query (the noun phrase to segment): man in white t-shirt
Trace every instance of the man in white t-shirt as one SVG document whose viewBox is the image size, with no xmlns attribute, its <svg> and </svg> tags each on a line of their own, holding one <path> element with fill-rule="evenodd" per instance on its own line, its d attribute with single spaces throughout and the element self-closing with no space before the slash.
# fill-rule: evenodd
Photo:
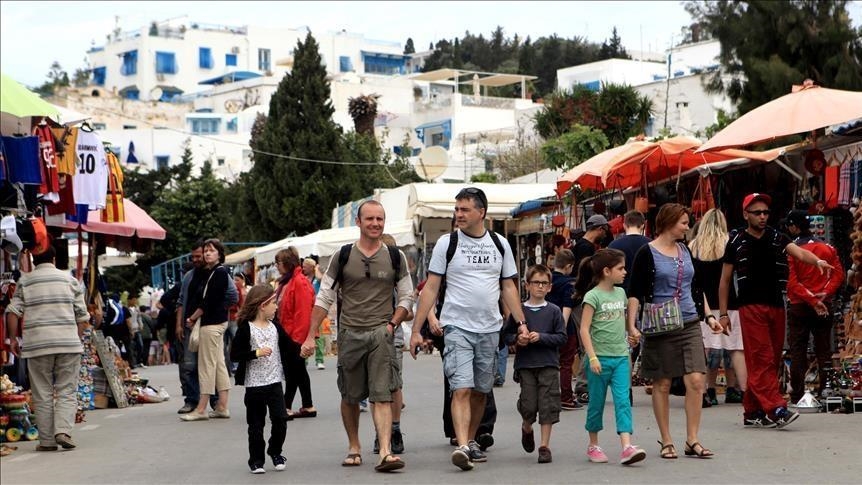
<svg viewBox="0 0 862 485">
<path fill-rule="evenodd" d="M 429 321 L 430 332 L 436 335 L 443 335 L 445 344 L 443 358 L 444 372 L 453 392 L 451 408 L 458 448 L 452 453 L 452 463 L 464 470 L 471 470 L 474 462 L 486 461 L 486 457 L 474 439 L 484 411 L 487 394 L 492 391 L 499 334 L 503 321 L 498 303 L 501 295 L 504 303 L 513 313 L 521 332 L 527 332 L 517 286 L 517 271 L 511 249 L 506 239 L 485 229 L 484 220 L 488 205 L 484 191 L 471 187 L 462 190 L 456 195 L 455 213 L 456 231 L 439 239 L 434 248 L 428 270 L 429 275 L 420 299 L 414 322 L 410 343 L 411 355 L 416 359 L 416 349 L 423 341 L 420 331 L 437 299 L 442 279 L 445 274 L 445 293 L 441 296 L 444 300 L 438 324 Z M 454 255 L 449 250 L 451 237 L 458 237 Z"/>
</svg>

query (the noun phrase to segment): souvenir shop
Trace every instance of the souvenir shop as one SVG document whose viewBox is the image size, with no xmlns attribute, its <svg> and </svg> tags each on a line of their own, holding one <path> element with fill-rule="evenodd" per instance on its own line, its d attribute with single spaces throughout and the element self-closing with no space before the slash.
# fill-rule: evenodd
<svg viewBox="0 0 862 485">
<path fill-rule="evenodd" d="M 119 161 L 86 121 L 73 127 L 55 122 L 57 110 L 37 97 L 24 111 L 17 111 L 21 106 L 8 104 L 5 95 L 2 110 L 2 136 L 0 142 L 0 324 L 0 441 L 34 440 L 38 433 L 30 413 L 30 394 L 25 361 L 11 353 L 6 333 L 5 311 L 15 291 L 16 283 L 21 274 L 32 270 L 31 256 L 41 254 L 52 246 L 56 252 L 56 267 L 71 271 L 86 287 L 86 299 L 92 320 L 102 304 L 99 270 L 95 261 L 107 246 L 133 249 L 145 246 L 126 218 L 126 207 L 133 204 L 123 198 L 123 174 Z M 79 373 L 77 422 L 84 422 L 87 410 L 112 406 L 124 407 L 136 402 L 158 402 L 166 398 L 129 369 L 127 362 L 123 359 L 117 342 L 91 326 L 83 332 L 82 341 L 84 346 Z M 90 249 L 89 262 L 84 267 L 83 254 L 78 255 L 76 268 L 69 268 L 69 240 L 87 240 Z M 20 96 L 34 95 L 23 87 Z M 3 454 L 13 450 L 4 445 Z M 4 75 L 4 90 L 9 89 Z"/>
</svg>

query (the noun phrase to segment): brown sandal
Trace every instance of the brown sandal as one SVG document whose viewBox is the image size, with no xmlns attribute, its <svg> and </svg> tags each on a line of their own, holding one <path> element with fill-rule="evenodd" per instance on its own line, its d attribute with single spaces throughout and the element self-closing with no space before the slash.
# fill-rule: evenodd
<svg viewBox="0 0 862 485">
<path fill-rule="evenodd" d="M 691 443 L 691 444 L 686 441 L 685 445 L 684 454 L 687 456 L 695 456 L 699 458 L 710 458 L 714 456 L 714 453 L 710 450 L 704 447 L 698 442 Z M 700 451 L 696 451 L 699 447 Z"/>
<path fill-rule="evenodd" d="M 656 441 L 661 445 L 660 456 L 663 459 L 677 459 L 678 457 L 675 447 L 673 443 L 664 444 L 660 441 Z"/>
</svg>

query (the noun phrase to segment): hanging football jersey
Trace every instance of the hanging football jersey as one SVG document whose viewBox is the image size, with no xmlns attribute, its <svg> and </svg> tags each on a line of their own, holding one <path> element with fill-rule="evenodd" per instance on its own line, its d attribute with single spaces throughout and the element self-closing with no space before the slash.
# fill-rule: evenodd
<svg viewBox="0 0 862 485">
<path fill-rule="evenodd" d="M 90 210 L 101 209 L 105 207 L 105 201 L 107 193 L 108 177 L 108 164 L 105 150 L 99 137 L 93 132 L 79 130 L 75 147 L 78 160 L 77 172 L 73 180 L 73 187 L 75 203 L 88 206 Z"/>
<path fill-rule="evenodd" d="M 112 151 L 107 151 L 107 156 L 109 172 L 108 189 L 105 209 L 101 211 L 101 222 L 125 222 L 123 200 L 124 196 L 123 187 L 123 175 L 121 166 L 118 159 Z"/>
<path fill-rule="evenodd" d="M 76 147 L 77 135 L 79 128 L 75 127 L 71 128 L 55 128 L 51 130 L 57 138 L 62 142 L 62 151 L 59 146 L 55 147 L 57 154 L 57 169 L 58 173 L 63 174 L 75 175 L 77 163 Z"/>
<path fill-rule="evenodd" d="M 9 170 L 8 179 L 11 183 L 19 183 L 33 185 L 42 185 L 42 177 L 39 159 L 39 147 L 38 138 L 34 136 L 22 137 L 11 137 L 3 136 L 2 138 L 7 166 Z"/>
<path fill-rule="evenodd" d="M 43 194 L 45 200 L 56 203 L 59 199 L 59 194 L 58 175 L 53 134 L 47 125 L 37 125 L 34 129 L 34 135 L 38 138 L 42 175 L 42 184 L 39 192 Z"/>
</svg>

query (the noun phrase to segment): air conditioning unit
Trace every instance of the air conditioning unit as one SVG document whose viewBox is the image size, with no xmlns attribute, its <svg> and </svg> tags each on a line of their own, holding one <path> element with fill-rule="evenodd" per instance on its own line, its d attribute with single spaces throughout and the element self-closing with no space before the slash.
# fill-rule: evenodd
<svg viewBox="0 0 862 485">
<path fill-rule="evenodd" d="M 163 73 L 157 73 L 156 75 L 156 79 L 159 81 L 164 81 L 165 79 L 165 77 Z"/>
<path fill-rule="evenodd" d="M 233 54 L 237 54 L 240 52 L 240 48 L 237 46 L 235 46 L 231 48 L 231 53 Z"/>
</svg>

